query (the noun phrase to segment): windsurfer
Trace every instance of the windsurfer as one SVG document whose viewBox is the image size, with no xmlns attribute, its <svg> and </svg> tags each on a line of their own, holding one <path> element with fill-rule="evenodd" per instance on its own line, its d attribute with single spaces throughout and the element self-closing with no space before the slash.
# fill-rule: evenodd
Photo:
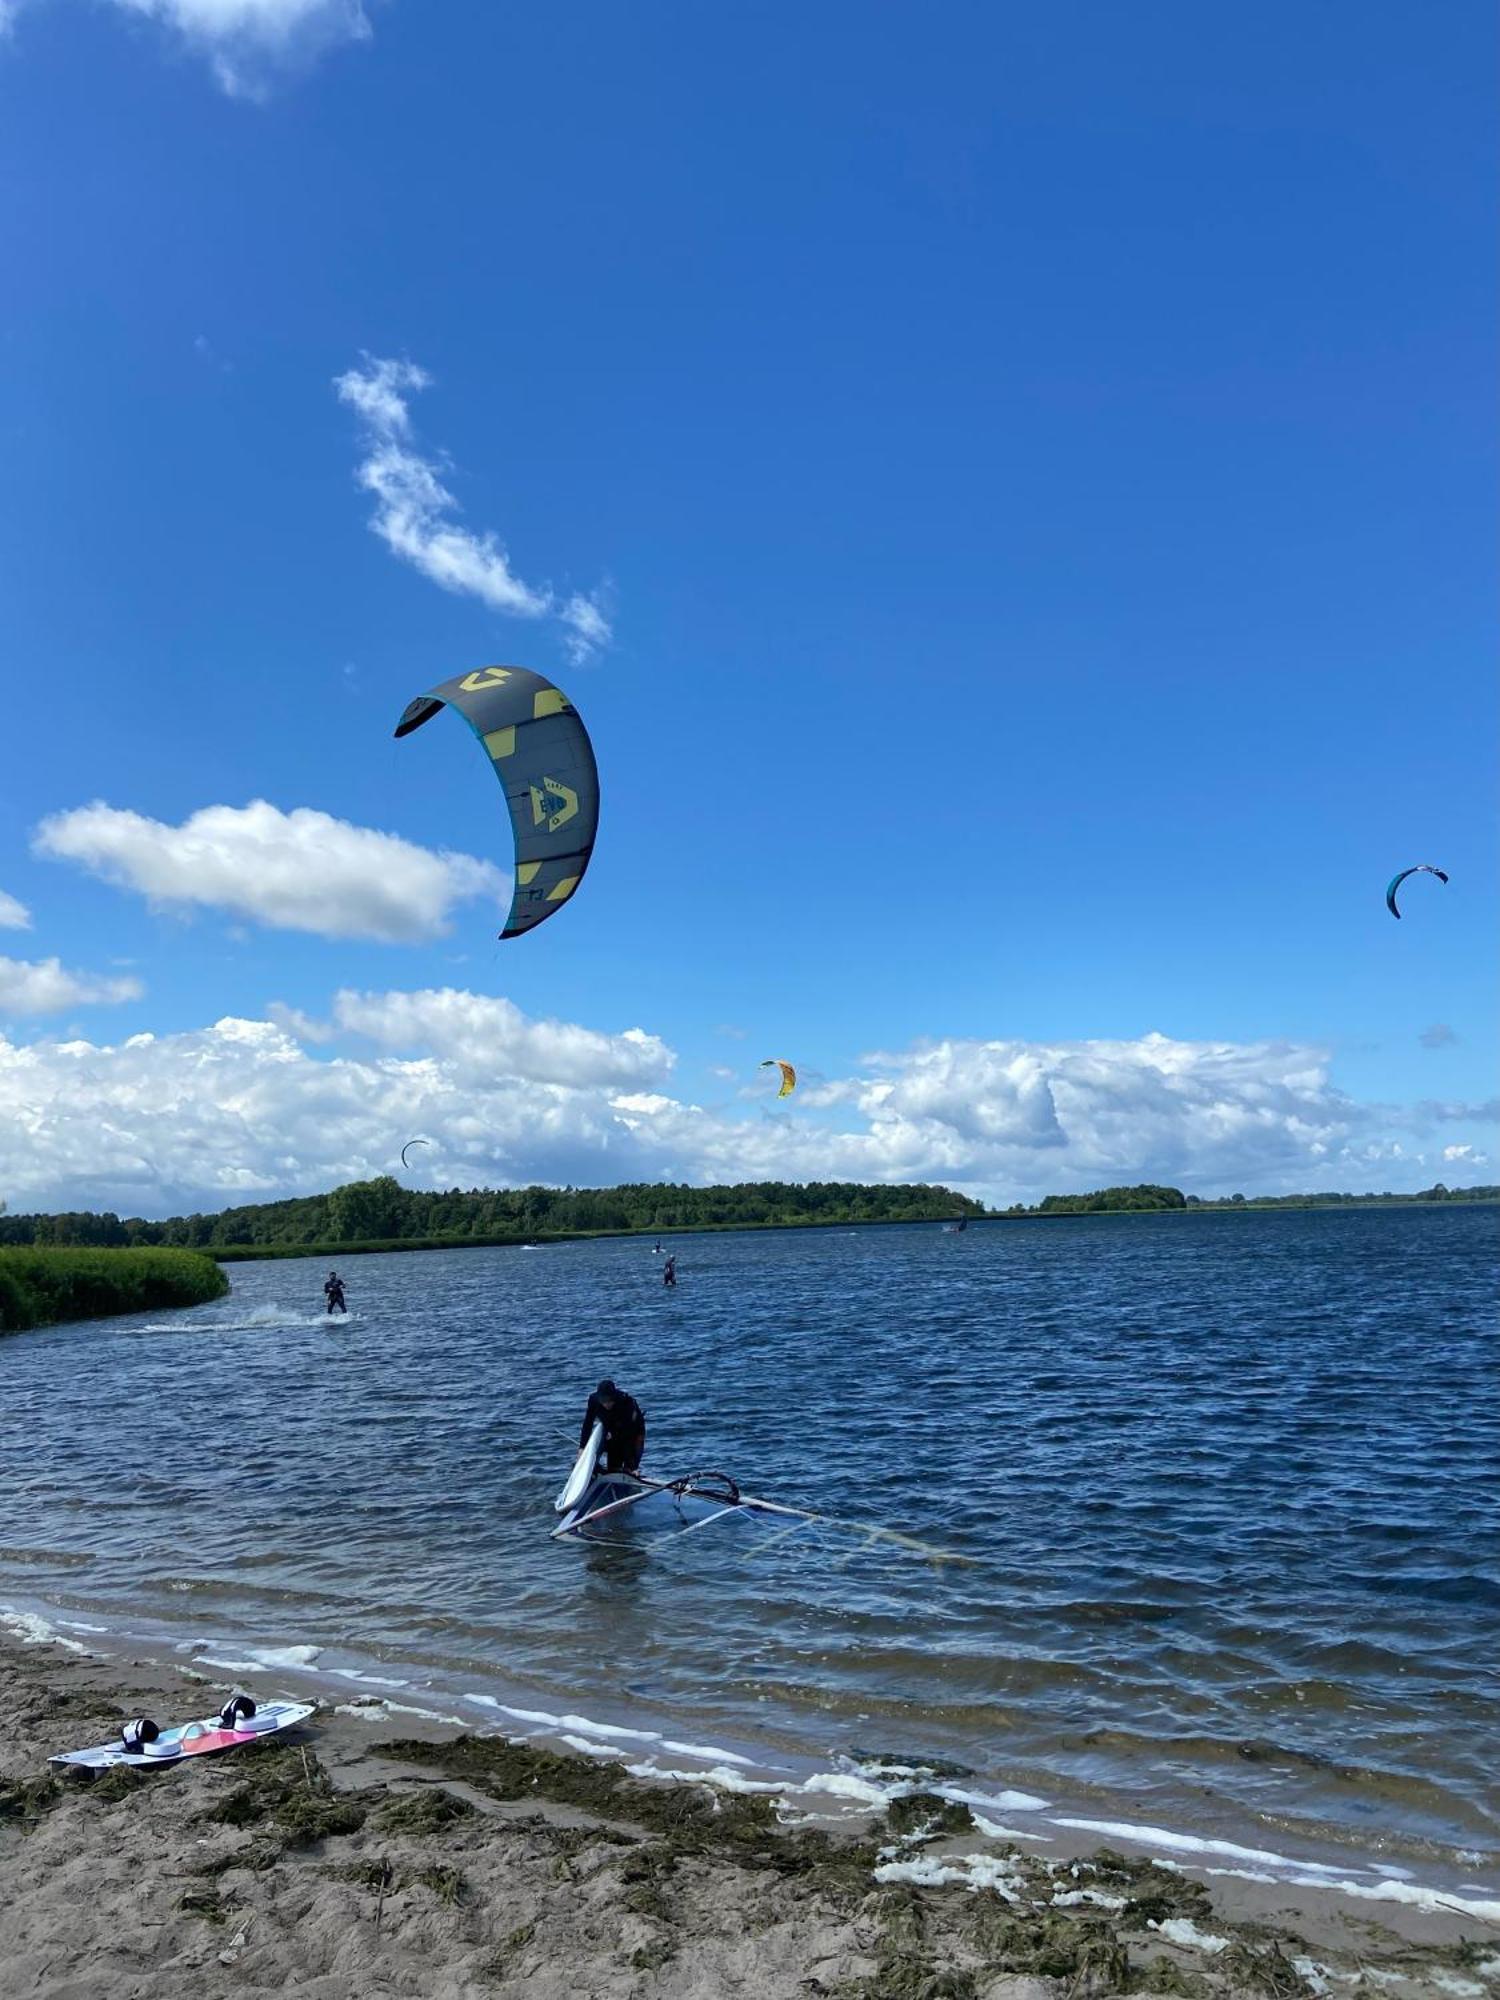
<svg viewBox="0 0 1500 2000">
<path fill-rule="evenodd" d="M 643 1456 L 646 1432 L 646 1419 L 640 1404 L 605 1378 L 589 1398 L 580 1432 L 579 1449 L 583 1449 L 595 1424 L 603 1424 L 604 1439 L 600 1460 L 603 1469 L 609 1471 L 637 1471 Z"/>
</svg>

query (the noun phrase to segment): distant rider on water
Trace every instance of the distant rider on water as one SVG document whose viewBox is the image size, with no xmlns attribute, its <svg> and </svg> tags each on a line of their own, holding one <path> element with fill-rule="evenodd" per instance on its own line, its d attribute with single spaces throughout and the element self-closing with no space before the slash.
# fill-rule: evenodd
<svg viewBox="0 0 1500 2000">
<path fill-rule="evenodd" d="M 646 1428 L 645 1413 L 634 1399 L 618 1389 L 610 1379 L 604 1379 L 589 1398 L 580 1432 L 579 1449 L 583 1450 L 596 1422 L 604 1426 L 604 1438 L 600 1462 L 606 1471 L 637 1471 L 644 1451 Z"/>
<path fill-rule="evenodd" d="M 325 1298 L 325 1311 L 330 1316 L 336 1313 L 347 1314 L 347 1308 L 343 1282 L 335 1270 L 330 1272 L 323 1286 Z"/>
</svg>

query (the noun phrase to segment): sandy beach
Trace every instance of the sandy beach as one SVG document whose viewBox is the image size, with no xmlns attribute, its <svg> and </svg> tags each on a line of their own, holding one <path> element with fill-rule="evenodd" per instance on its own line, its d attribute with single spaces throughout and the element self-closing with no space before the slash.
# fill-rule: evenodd
<svg viewBox="0 0 1500 2000">
<path fill-rule="evenodd" d="M 984 1835 L 965 1809 L 915 1791 L 877 1821 L 787 1821 L 772 1799 L 707 1785 L 645 1784 L 609 1762 L 393 1718 L 377 1702 L 324 1710 L 290 1738 L 145 1772 L 59 1776 L 48 1754 L 108 1739 L 130 1714 L 181 1720 L 215 1709 L 232 1684 L 143 1659 L 124 1661 L 6 1639 L 0 1652 L 0 1991 L 57 2000 L 246 1994 L 294 1988 L 320 2000 L 370 2000 L 370 1996 L 631 1996 L 633 2000 L 840 1995 L 845 2000 L 1014 2000 L 1150 1992 L 1196 1995 L 1363 1993 L 1475 2000 L 1500 1992 L 1500 1921 L 1456 1909 L 1357 1903 L 1343 1895 L 1190 1870 L 1106 1848 L 1038 1857 Z"/>
</svg>

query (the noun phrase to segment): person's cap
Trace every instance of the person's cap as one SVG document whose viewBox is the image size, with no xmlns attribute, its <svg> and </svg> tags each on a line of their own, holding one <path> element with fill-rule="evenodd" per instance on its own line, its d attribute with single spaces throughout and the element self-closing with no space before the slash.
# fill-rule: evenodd
<svg viewBox="0 0 1500 2000">
<path fill-rule="evenodd" d="M 607 1378 L 599 1382 L 596 1392 L 597 1396 L 613 1396 L 618 1393 L 612 1380 Z"/>
</svg>

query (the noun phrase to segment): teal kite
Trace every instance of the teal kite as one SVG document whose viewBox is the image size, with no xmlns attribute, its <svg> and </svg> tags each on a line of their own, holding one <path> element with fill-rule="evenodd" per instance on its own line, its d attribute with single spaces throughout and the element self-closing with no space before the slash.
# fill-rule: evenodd
<svg viewBox="0 0 1500 2000">
<path fill-rule="evenodd" d="M 1401 914 L 1396 902 L 1396 893 L 1401 884 L 1412 874 L 1424 872 L 1434 875 L 1440 882 L 1447 884 L 1449 877 L 1443 870 L 1429 864 L 1418 864 L 1400 871 L 1391 881 L 1386 890 L 1386 904 L 1394 918 L 1400 920 Z"/>
<path fill-rule="evenodd" d="M 501 939 L 519 937 L 556 913 L 576 892 L 592 855 L 598 822 L 599 784 L 592 744 L 580 717 L 561 690 L 543 676 L 518 666 L 487 666 L 440 684 L 408 705 L 394 732 L 398 739 L 415 731 L 447 704 L 462 714 L 486 751 L 505 795 L 515 842 L 515 888 Z"/>
</svg>

